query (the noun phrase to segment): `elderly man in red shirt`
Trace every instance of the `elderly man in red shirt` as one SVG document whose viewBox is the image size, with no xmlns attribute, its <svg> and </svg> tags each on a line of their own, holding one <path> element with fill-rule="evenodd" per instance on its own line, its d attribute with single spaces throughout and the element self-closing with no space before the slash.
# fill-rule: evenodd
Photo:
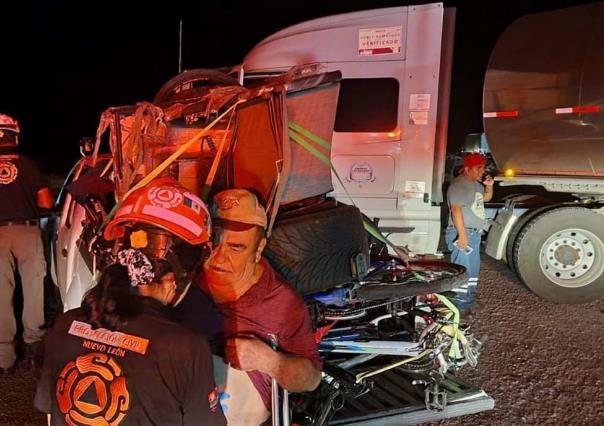
<svg viewBox="0 0 604 426">
<path fill-rule="evenodd" d="M 320 382 L 322 366 L 307 310 L 304 301 L 294 288 L 278 276 L 261 254 L 267 242 L 265 235 L 267 216 L 254 194 L 246 190 L 225 190 L 215 196 L 214 228 L 215 232 L 215 245 L 211 255 L 204 265 L 204 277 L 202 288 L 212 297 L 222 315 L 225 349 L 224 358 L 231 366 L 222 371 L 227 373 L 225 389 L 221 399 L 229 424 L 246 424 L 261 423 L 269 418 L 271 403 L 271 379 L 276 379 L 280 386 L 288 391 L 299 392 L 314 390 Z M 280 351 L 274 351 L 269 343 L 272 336 L 276 337 Z"/>
</svg>

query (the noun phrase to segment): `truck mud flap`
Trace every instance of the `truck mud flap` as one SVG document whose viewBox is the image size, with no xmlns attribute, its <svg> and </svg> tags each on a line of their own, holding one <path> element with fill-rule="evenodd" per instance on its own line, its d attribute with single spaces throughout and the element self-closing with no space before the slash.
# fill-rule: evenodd
<svg viewBox="0 0 604 426">
<path fill-rule="evenodd" d="M 447 404 L 443 410 L 427 410 L 424 399 L 424 386 L 412 384 L 413 380 L 422 380 L 422 374 L 415 374 L 407 373 L 398 369 L 394 369 L 373 377 L 373 390 L 355 399 L 347 399 L 342 409 L 336 413 L 329 424 L 334 425 L 411 425 L 477 413 L 494 409 L 494 399 L 490 397 L 481 389 L 474 387 L 451 375 L 447 374 L 440 388 L 447 393 Z"/>
</svg>

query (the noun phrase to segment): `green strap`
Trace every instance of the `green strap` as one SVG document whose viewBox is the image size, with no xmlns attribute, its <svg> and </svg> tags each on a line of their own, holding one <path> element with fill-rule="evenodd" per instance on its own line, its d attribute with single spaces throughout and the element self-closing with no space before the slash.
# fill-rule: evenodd
<svg viewBox="0 0 604 426">
<path fill-rule="evenodd" d="M 377 227 L 367 218 L 363 215 L 363 224 L 364 228 L 368 233 L 379 241 L 391 247 L 395 254 L 404 262 L 408 262 L 409 258 L 409 253 L 404 249 L 397 246 L 385 237 L 381 233 Z M 414 272 L 413 272 L 416 278 L 421 280 L 423 278 Z"/>
<path fill-rule="evenodd" d="M 379 241 L 390 246 L 394 248 L 395 247 L 393 243 L 389 241 L 386 237 L 384 237 L 376 226 L 371 222 L 368 219 L 364 218 L 363 223 L 364 228 L 368 233 Z"/>
<path fill-rule="evenodd" d="M 311 144 L 307 141 L 304 138 L 301 134 L 299 134 L 294 130 L 290 128 L 289 134 L 290 138 L 296 142 L 308 151 L 322 162 L 329 168 L 331 169 L 334 174 L 349 198 L 351 200 L 352 204 L 356 206 L 354 200 L 347 191 L 345 186 L 337 171 L 328 157 L 317 149 Z M 310 132 L 306 130 L 307 133 L 311 133 Z M 316 134 L 315 136 L 320 139 Z M 301 128 L 298 124 L 297 126 Z"/>
<path fill-rule="evenodd" d="M 327 167 L 332 168 L 331 160 L 324 154 L 317 149 L 308 142 L 299 134 L 294 131 L 290 130 L 289 135 L 290 139 L 291 139 L 297 143 L 313 155 L 327 166 Z"/>
<path fill-rule="evenodd" d="M 290 120 L 288 124 L 289 129 L 300 134 L 323 148 L 328 150 L 331 149 L 331 144 L 319 136 L 315 134 L 304 128 L 298 124 Z"/>
<path fill-rule="evenodd" d="M 330 149 L 331 145 L 322 138 L 290 120 L 288 126 L 290 139 L 297 143 L 313 155 L 332 170 L 349 199 L 351 200 L 352 204 L 356 206 L 354 200 L 347 190 L 342 180 L 330 159 L 304 138 L 306 138 L 322 147 L 326 149 Z M 378 228 L 370 221 L 364 218 L 363 223 L 364 229 L 371 235 L 379 241 L 391 247 L 398 254 L 400 249 L 380 233 Z"/>
</svg>

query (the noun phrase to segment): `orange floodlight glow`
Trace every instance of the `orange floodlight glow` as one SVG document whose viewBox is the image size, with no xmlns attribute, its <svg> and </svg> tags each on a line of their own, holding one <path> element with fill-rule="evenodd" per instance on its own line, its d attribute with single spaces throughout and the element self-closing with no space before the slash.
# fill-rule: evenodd
<svg viewBox="0 0 604 426">
<path fill-rule="evenodd" d="M 510 168 L 505 170 L 504 175 L 506 177 L 514 177 L 515 175 L 515 170 Z"/>
</svg>

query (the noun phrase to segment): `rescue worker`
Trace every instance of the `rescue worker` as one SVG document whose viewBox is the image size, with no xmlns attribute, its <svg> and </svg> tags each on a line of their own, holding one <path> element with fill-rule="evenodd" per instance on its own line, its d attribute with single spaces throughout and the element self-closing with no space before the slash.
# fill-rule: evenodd
<svg viewBox="0 0 604 426">
<path fill-rule="evenodd" d="M 123 260 L 130 266 L 112 265 L 104 271 L 98 284 L 85 297 L 82 307 L 69 311 L 58 318 L 48 337 L 46 354 L 41 378 L 38 384 L 34 406 L 49 415 L 49 425 L 78 424 L 110 424 L 133 425 L 144 424 L 221 425 L 225 424 L 218 399 L 218 393 L 214 383 L 211 354 L 207 340 L 168 319 L 166 307 L 174 296 L 176 288 L 174 273 L 167 272 L 149 283 L 146 277 L 154 266 L 142 257 L 128 257 Z"/>
<path fill-rule="evenodd" d="M 293 287 L 278 276 L 262 254 L 267 242 L 265 235 L 267 216 L 255 195 L 246 190 L 234 189 L 218 193 L 215 198 L 214 230 L 215 234 L 213 251 L 204 264 L 202 287 L 215 301 L 222 316 L 223 323 L 224 355 L 228 367 L 215 359 L 217 383 L 222 393 L 221 401 L 229 424 L 261 424 L 270 417 L 271 403 L 271 379 L 276 379 L 279 385 L 288 391 L 299 392 L 314 390 L 320 382 L 322 366 L 307 310 L 304 301 Z M 273 350 L 271 344 L 279 347 L 279 351 Z"/>
<path fill-rule="evenodd" d="M 173 179 L 166 177 L 162 177 L 154 180 L 144 187 L 130 194 L 122 203 L 115 216 L 107 225 L 104 231 L 104 238 L 109 241 L 117 239 L 116 247 L 126 246 L 141 251 L 149 258 L 169 263 L 176 276 L 177 286 L 176 297 L 172 305 L 178 304 L 186 293 L 193 279 L 201 270 L 201 266 L 209 250 L 207 246 L 211 233 L 211 222 L 210 215 L 204 202 Z"/>
<path fill-rule="evenodd" d="M 178 298 L 179 276 L 183 263 L 172 256 L 176 247 L 184 245 L 201 246 L 208 242 L 211 230 L 209 214 L 203 202 L 171 179 L 161 178 L 128 196 L 104 231 L 106 239 L 115 241 L 117 265 L 112 265 L 105 269 L 98 284 L 87 293 L 81 307 L 70 311 L 59 317 L 49 335 L 45 362 L 35 399 L 35 407 L 50 415 L 50 424 L 148 424 L 225 425 L 214 381 L 211 352 L 207 340 L 172 321 L 167 308 Z"/>
<path fill-rule="evenodd" d="M 475 305 L 477 288 L 480 269 L 480 251 L 481 235 L 489 228 L 489 223 L 486 218 L 484 202 L 492 200 L 494 179 L 485 174 L 486 159 L 481 153 L 473 153 L 466 156 L 460 174 L 452 180 L 447 192 L 447 197 L 450 210 L 449 220 L 445 235 L 447 246 L 451 253 L 451 262 L 465 266 L 469 277 L 467 284 L 454 290 L 455 294 L 453 301 L 460 311 L 469 318 Z"/>
<path fill-rule="evenodd" d="M 20 130 L 18 122 L 8 115 L 0 114 L 0 312 L 0 374 L 13 373 L 16 361 L 15 338 L 17 329 L 13 306 L 13 297 L 15 286 L 15 274 L 17 267 L 21 278 L 23 294 L 23 310 L 22 317 L 26 359 L 32 362 L 37 361 L 42 352 L 41 343 L 44 333 L 44 280 L 46 269 L 43 245 L 39 224 L 39 208 L 51 209 L 53 201 L 46 179 L 32 160 L 17 153 Z"/>
</svg>

